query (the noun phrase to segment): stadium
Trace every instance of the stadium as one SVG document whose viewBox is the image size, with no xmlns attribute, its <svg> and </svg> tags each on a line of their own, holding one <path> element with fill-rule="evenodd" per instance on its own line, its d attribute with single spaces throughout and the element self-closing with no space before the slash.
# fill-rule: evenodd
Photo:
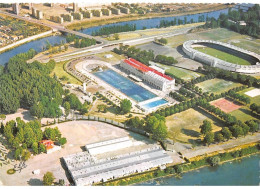
<svg viewBox="0 0 260 189">
<path fill-rule="evenodd" d="M 190 58 L 214 67 L 215 67 L 230 71 L 249 74 L 258 73 L 260 72 L 260 55 L 250 51 L 242 49 L 233 45 L 221 42 L 209 40 L 190 40 L 183 43 L 182 49 Z M 208 53 L 201 52 L 203 49 L 205 52 L 205 48 L 212 49 L 211 54 L 213 55 L 209 55 Z M 237 62 L 232 62 L 233 59 L 236 59 Z M 244 62 L 250 65 L 243 65 Z M 229 58 L 229 61 L 225 60 Z M 230 56 L 228 58 L 227 54 Z M 225 56 L 224 58 L 223 53 Z"/>
</svg>

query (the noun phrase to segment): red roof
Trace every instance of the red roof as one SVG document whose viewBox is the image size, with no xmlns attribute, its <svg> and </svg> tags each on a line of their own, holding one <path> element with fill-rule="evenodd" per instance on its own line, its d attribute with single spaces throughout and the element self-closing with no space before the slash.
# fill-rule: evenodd
<svg viewBox="0 0 260 189">
<path fill-rule="evenodd" d="M 152 68 L 147 66 L 136 60 L 132 58 L 128 58 L 130 59 L 125 59 L 124 62 L 139 70 L 143 72 L 146 72 L 150 71 L 162 77 L 163 77 L 168 80 L 173 80 L 172 78 Z"/>
</svg>

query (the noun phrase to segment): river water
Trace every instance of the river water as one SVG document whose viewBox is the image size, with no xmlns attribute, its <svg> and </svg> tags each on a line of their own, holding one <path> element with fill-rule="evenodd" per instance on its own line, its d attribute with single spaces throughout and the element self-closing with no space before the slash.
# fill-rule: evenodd
<svg viewBox="0 0 260 189">
<path fill-rule="evenodd" d="M 196 22 L 198 21 L 198 17 L 204 14 L 205 20 L 207 16 L 209 17 L 213 17 L 217 19 L 221 13 L 225 13 L 224 14 L 228 13 L 228 9 L 222 9 L 224 10 L 219 10 L 206 13 L 202 13 L 190 15 L 167 17 L 155 18 L 138 20 L 122 22 L 112 24 L 108 24 L 100 26 L 92 27 L 81 30 L 79 31 L 83 33 L 89 34 L 91 35 L 93 31 L 96 31 L 103 27 L 108 26 L 119 25 L 132 24 L 136 24 L 137 31 L 138 30 L 143 29 L 143 27 L 150 28 L 155 28 L 159 25 L 161 20 L 166 20 L 171 21 L 175 19 L 173 18 L 180 19 L 184 20 L 184 17 L 187 17 L 187 21 L 191 21 L 189 20 L 192 19 Z M 43 50 L 41 49 L 46 45 L 47 39 L 53 46 L 55 43 L 59 43 L 62 41 L 60 40 L 65 40 L 65 36 L 50 36 L 41 39 L 30 42 L 29 42 L 18 47 L 5 52 L 1 54 L 0 55 L 0 65 L 2 65 L 6 64 L 11 57 L 16 55 L 16 54 L 25 52 L 32 48 L 39 52 Z"/>
<path fill-rule="evenodd" d="M 135 186 L 155 186 L 153 185 L 167 186 L 221 186 L 225 185 L 230 186 L 234 186 L 241 185 L 239 186 L 254 185 L 259 185 L 260 181 L 259 176 L 259 154 L 243 158 L 244 159 L 225 163 L 219 166 L 215 167 L 206 167 L 196 170 L 185 173 L 182 176 L 182 178 L 178 178 L 171 176 L 167 177 L 159 178 L 149 181 L 137 184 Z"/>
</svg>

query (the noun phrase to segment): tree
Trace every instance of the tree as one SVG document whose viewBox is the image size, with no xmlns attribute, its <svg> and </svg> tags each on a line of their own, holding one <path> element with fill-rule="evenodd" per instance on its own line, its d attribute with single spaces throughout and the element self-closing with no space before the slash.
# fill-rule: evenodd
<svg viewBox="0 0 260 189">
<path fill-rule="evenodd" d="M 119 40 L 119 34 L 117 33 L 114 34 L 114 39 L 117 40 Z"/>
<path fill-rule="evenodd" d="M 39 150 L 38 152 L 38 143 L 36 142 L 35 141 L 32 145 L 32 149 L 34 154 L 38 154 Z"/>
<path fill-rule="evenodd" d="M 80 109 L 80 114 L 83 115 L 87 113 L 88 113 L 88 108 L 86 107 L 84 107 Z"/>
<path fill-rule="evenodd" d="M 208 132 L 207 134 L 206 132 L 205 138 L 204 136 L 203 142 L 208 145 L 209 145 L 214 142 L 214 133 L 212 132 Z"/>
<path fill-rule="evenodd" d="M 201 132 L 200 130 L 201 134 L 206 135 L 207 133 L 212 131 L 212 129 L 211 122 L 207 120 L 204 120 L 202 125 L 200 126 Z"/>
<path fill-rule="evenodd" d="M 224 127 L 223 129 L 222 127 L 221 133 L 222 133 L 224 138 L 227 140 L 229 140 L 232 136 L 232 134 L 228 127 Z"/>
<path fill-rule="evenodd" d="M 132 105 L 131 101 L 127 99 L 123 99 L 120 103 L 120 109 L 122 114 L 124 114 L 129 113 L 132 107 Z"/>
<path fill-rule="evenodd" d="M 53 184 L 55 178 L 54 177 L 52 172 L 48 172 L 44 174 L 43 179 L 43 183 L 45 186 L 49 186 Z"/>
<path fill-rule="evenodd" d="M 58 142 L 59 142 L 60 145 L 63 145 L 67 143 L 67 141 L 65 137 L 61 138 L 60 138 Z"/>
<path fill-rule="evenodd" d="M 3 122 L 6 118 L 6 115 L 4 114 L 0 114 L 0 118 L 2 122 L 3 124 Z"/>
<path fill-rule="evenodd" d="M 219 164 L 220 162 L 220 158 L 217 156 L 213 156 L 215 157 L 211 157 L 210 156 L 209 161 L 211 165 L 211 166 L 215 166 Z"/>
<path fill-rule="evenodd" d="M 44 144 L 40 143 L 39 146 L 39 153 L 45 153 L 46 151 L 46 146 Z"/>
<path fill-rule="evenodd" d="M 259 129 L 259 123 L 257 121 L 253 120 L 250 120 L 245 123 L 249 126 L 250 129 L 248 130 L 252 133 L 257 132 Z"/>
<path fill-rule="evenodd" d="M 59 179 L 59 184 L 60 186 L 64 186 L 65 184 L 65 183 L 64 179 Z"/>
<path fill-rule="evenodd" d="M 242 127 L 238 125 L 235 125 L 231 127 L 232 133 L 233 136 L 237 138 L 242 135 L 243 135 L 243 131 Z"/>
<path fill-rule="evenodd" d="M 215 141 L 220 142 L 224 141 L 224 138 L 222 134 L 220 133 L 216 133 L 215 136 Z"/>
<path fill-rule="evenodd" d="M 175 170 L 177 174 L 181 174 L 183 171 L 183 167 L 180 165 L 176 165 L 175 168 Z"/>
<path fill-rule="evenodd" d="M 34 104 L 30 109 L 31 116 L 32 115 L 37 117 L 37 119 L 41 119 L 43 117 L 44 113 L 44 108 L 42 104 L 43 103 L 38 103 L 40 104 Z"/>
<path fill-rule="evenodd" d="M 26 161 L 31 157 L 31 155 L 30 151 L 26 150 L 23 150 L 22 157 L 23 160 Z"/>
<path fill-rule="evenodd" d="M 70 112 L 70 106 L 69 102 L 65 102 L 63 106 L 64 106 L 65 112 L 65 117 L 67 118 Z"/>
</svg>

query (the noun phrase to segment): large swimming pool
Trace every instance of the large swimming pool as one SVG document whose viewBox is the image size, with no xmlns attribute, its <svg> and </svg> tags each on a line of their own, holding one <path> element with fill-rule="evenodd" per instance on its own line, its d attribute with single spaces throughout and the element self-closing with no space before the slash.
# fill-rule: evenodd
<svg viewBox="0 0 260 189">
<path fill-rule="evenodd" d="M 95 72 L 94 75 L 103 80 L 107 83 L 116 88 L 126 95 L 138 102 L 140 102 L 157 97 L 156 95 L 142 87 L 136 84 L 130 80 L 114 71 L 109 69 L 99 72 Z"/>
</svg>

